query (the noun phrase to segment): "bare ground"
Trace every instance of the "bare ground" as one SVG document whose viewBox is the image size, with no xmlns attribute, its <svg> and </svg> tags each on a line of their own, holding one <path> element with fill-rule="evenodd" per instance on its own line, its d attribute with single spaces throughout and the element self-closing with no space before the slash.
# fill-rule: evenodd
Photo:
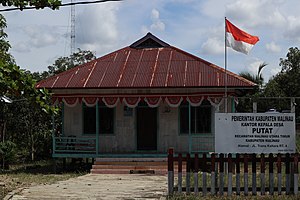
<svg viewBox="0 0 300 200">
<path fill-rule="evenodd" d="M 88 174 L 86 175 L 59 182 L 52 184 L 31 186 L 16 190 L 5 197 L 8 199 L 16 200 L 21 199 L 90 199 L 104 200 L 121 199 L 165 199 L 167 188 L 167 176 L 142 175 L 136 174 L 114 175 L 110 174 L 98 175 Z"/>
</svg>

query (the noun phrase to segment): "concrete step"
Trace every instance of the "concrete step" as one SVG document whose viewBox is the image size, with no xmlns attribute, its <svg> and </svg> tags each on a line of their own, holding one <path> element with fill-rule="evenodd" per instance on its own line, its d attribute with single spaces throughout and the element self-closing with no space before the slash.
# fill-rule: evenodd
<svg viewBox="0 0 300 200">
<path fill-rule="evenodd" d="M 91 169 L 91 173 L 94 174 L 150 174 L 163 175 L 167 175 L 167 170 L 138 170 L 120 169 Z"/>
<path fill-rule="evenodd" d="M 141 161 L 143 162 L 137 161 L 96 161 L 95 160 L 94 165 L 122 165 L 139 166 L 167 166 L 167 162 L 155 162 Z"/>
</svg>

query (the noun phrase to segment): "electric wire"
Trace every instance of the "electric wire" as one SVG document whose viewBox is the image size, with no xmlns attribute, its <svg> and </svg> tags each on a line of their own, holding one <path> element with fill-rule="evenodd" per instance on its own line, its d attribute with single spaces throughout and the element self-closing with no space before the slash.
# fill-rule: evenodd
<svg viewBox="0 0 300 200">
<path fill-rule="evenodd" d="M 75 5 L 80 5 L 95 4 L 109 2 L 119 2 L 124 0 L 99 0 L 95 1 L 85 1 L 69 3 L 63 3 L 57 7 L 63 7 Z M 24 10 L 41 9 L 41 7 L 32 6 L 21 8 L 11 8 L 1 9 L 0 12 L 4 12 L 20 10 L 22 10 L 20 11 Z M 46 6 L 45 8 L 51 8 Z"/>
</svg>

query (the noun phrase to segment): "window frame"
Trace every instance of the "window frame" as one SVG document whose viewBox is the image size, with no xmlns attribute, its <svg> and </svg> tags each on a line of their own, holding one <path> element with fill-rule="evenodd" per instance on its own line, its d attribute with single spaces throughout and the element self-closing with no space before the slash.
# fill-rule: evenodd
<svg viewBox="0 0 300 200">
<path fill-rule="evenodd" d="M 210 117 L 209 128 L 209 132 L 205 131 L 206 132 L 192 132 L 192 129 L 191 131 L 191 135 L 202 135 L 200 136 L 208 135 L 212 135 L 213 133 L 213 126 L 212 128 L 213 122 L 213 106 L 207 100 L 207 103 L 203 102 L 202 103 L 200 106 L 192 106 L 191 104 L 191 115 L 192 115 L 193 112 L 192 109 L 195 109 L 194 114 L 197 108 L 205 108 L 209 107 L 210 109 L 210 110 L 209 114 L 206 115 Z M 182 126 L 181 128 L 182 123 L 181 116 L 182 111 L 181 108 L 187 108 L 187 114 L 186 114 L 188 117 L 189 109 L 188 111 L 189 105 L 189 103 L 187 102 L 183 102 L 178 108 L 178 129 L 179 135 L 189 135 L 189 130 L 186 132 L 182 132 Z M 191 121 L 195 121 L 192 118 L 191 116 L 191 119 Z M 191 130 L 193 125 L 191 122 L 191 128 Z M 203 104 L 204 103 L 206 104 Z"/>
<path fill-rule="evenodd" d="M 99 104 L 97 101 L 97 105 L 91 107 L 87 106 L 85 103 L 82 103 L 82 135 L 89 136 L 93 136 L 97 134 L 97 125 L 98 122 L 98 127 L 99 131 L 98 130 L 99 135 L 103 136 L 107 135 L 112 136 L 110 135 L 115 135 L 115 129 L 116 113 L 115 115 L 116 110 L 114 106 L 114 108 L 110 108 L 108 107 L 104 104 Z M 100 131 L 100 111 L 101 108 L 105 108 L 112 109 L 113 114 L 112 117 L 113 124 L 112 125 L 112 132 L 110 133 L 104 133 Z M 96 112 L 98 112 L 98 116 L 99 118 L 97 123 L 97 118 L 95 121 L 95 133 L 86 133 L 85 130 L 85 111 L 86 107 L 90 108 L 94 108 L 95 110 L 95 117 L 96 119 L 97 117 L 97 113 Z"/>
</svg>

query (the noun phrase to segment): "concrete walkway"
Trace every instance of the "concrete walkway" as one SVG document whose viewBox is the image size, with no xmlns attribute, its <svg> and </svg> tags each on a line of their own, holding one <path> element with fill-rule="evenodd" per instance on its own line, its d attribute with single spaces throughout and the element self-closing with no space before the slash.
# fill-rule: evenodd
<svg viewBox="0 0 300 200">
<path fill-rule="evenodd" d="M 144 175 L 130 174 L 123 175 L 107 174 L 90 174 L 49 185 L 41 185 L 25 188 L 17 193 L 6 197 L 6 199 L 18 200 L 22 199 L 88 199 L 103 200 L 124 199 L 128 200 L 131 199 L 165 199 L 167 188 L 167 177 L 165 176 Z"/>
</svg>

